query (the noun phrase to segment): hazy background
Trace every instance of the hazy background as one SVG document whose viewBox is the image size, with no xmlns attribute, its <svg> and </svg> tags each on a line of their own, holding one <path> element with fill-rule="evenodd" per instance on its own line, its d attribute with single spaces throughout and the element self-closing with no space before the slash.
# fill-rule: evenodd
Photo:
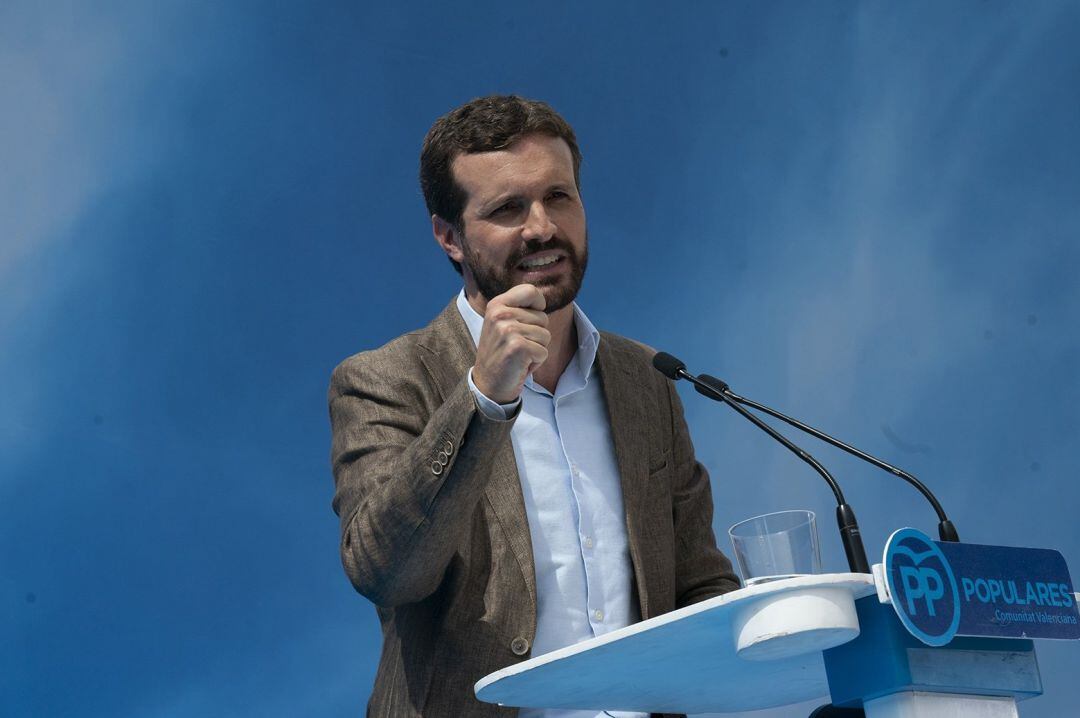
<svg viewBox="0 0 1080 718">
<path fill-rule="evenodd" d="M 583 184 L 593 255 L 581 303 L 595 323 L 680 355 L 689 365 L 900 464 L 931 483 L 968 541 L 1058 548 L 1079 572 L 1080 367 L 1080 5 L 1074 2 L 690 3 L 552 2 L 515 9 L 499 3 L 32 3 L 0 4 L 0 715 L 13 716 L 356 716 L 368 698 L 381 640 L 374 610 L 347 582 L 338 561 L 325 399 L 329 371 L 341 358 L 427 323 L 457 291 L 458 279 L 433 242 L 415 177 L 420 141 L 435 117 L 475 95 L 510 91 L 548 100 L 575 125 L 584 153 Z M 844 568 L 827 489 L 808 469 L 728 410 L 683 393 L 699 455 L 713 473 L 718 534 L 739 518 L 799 506 L 819 510 L 827 569 Z M 890 530 L 908 524 L 933 533 L 935 518 L 913 489 L 833 451 L 806 443 L 843 481 L 875 561 Z M 1038 646 L 1046 696 L 1021 704 L 1023 716 L 1062 716 L 1080 704 L 1080 645 L 1043 643 Z M 806 716 L 806 706 L 769 715 Z"/>
</svg>

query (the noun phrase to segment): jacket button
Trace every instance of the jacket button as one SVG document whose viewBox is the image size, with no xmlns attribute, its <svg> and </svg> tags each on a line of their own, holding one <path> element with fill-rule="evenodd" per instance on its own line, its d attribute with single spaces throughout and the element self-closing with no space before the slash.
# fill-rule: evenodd
<svg viewBox="0 0 1080 718">
<path fill-rule="evenodd" d="M 529 641 L 523 637 L 515 637 L 511 643 L 511 649 L 514 654 L 518 656 L 524 656 L 529 650 Z"/>
<path fill-rule="evenodd" d="M 438 476 L 443 473 L 444 465 L 437 461 L 433 461 L 431 465 L 431 470 L 434 475 Z"/>
</svg>

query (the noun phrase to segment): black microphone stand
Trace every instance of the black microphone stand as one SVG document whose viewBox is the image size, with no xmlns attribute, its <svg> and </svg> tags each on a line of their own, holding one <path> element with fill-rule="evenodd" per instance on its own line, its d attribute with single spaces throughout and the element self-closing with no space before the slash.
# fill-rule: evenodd
<svg viewBox="0 0 1080 718">
<path fill-rule="evenodd" d="M 813 467 L 829 485 L 837 501 L 836 515 L 842 541 L 849 568 L 854 573 L 870 574 L 871 570 L 866 555 L 860 532 L 853 509 L 846 502 L 839 485 L 829 472 L 812 456 L 798 447 L 769 425 L 725 395 L 721 387 L 727 385 L 715 386 L 704 377 L 699 378 L 686 371 L 684 366 L 664 367 L 654 359 L 654 365 L 663 373 L 674 379 L 682 378 L 691 382 L 699 393 L 707 397 L 726 404 L 783 445 L 805 462 Z"/>
<path fill-rule="evenodd" d="M 917 489 L 928 500 L 939 518 L 938 531 L 940 540 L 944 542 L 959 542 L 957 530 L 930 489 L 911 474 L 845 443 L 813 427 L 757 402 L 735 394 L 724 381 L 704 374 L 699 379 L 710 384 L 714 389 L 718 389 L 728 401 L 748 406 L 771 416 L 894 475 L 906 481 Z"/>
</svg>

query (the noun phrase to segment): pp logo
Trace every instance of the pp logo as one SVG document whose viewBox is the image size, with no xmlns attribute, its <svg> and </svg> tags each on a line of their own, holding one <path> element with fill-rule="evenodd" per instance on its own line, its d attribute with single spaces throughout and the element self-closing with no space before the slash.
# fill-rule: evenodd
<svg viewBox="0 0 1080 718">
<path fill-rule="evenodd" d="M 928 616 L 936 616 L 935 603 L 944 596 L 944 584 L 939 570 L 930 567 L 899 565 L 899 570 L 907 603 L 906 609 L 909 616 L 917 616 L 919 612 L 919 607 L 916 602 L 920 600 L 925 601 L 925 611 Z M 903 552 L 918 564 L 923 556 L 917 555 L 901 548 Z"/>
<path fill-rule="evenodd" d="M 885 554 L 885 574 L 894 607 L 901 621 L 911 633 L 924 643 L 934 646 L 946 645 L 955 635 L 960 621 L 960 601 L 958 585 L 948 561 L 938 546 L 925 534 L 915 529 L 907 528 L 895 532 L 888 541 Z"/>
</svg>

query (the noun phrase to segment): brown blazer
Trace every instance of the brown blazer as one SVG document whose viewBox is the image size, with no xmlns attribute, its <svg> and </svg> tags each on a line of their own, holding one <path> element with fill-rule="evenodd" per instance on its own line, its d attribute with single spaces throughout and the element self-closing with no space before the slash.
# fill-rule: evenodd
<svg viewBox="0 0 1080 718">
<path fill-rule="evenodd" d="M 485 716 L 516 716 L 517 710 L 479 702 L 472 685 L 486 674 L 528 658 L 536 626 L 536 590 L 533 559 L 524 502 L 510 438 L 512 421 L 492 421 L 479 411 L 466 381 L 467 370 L 474 364 L 475 347 L 453 300 L 427 327 L 346 359 L 333 372 L 329 392 L 335 493 L 333 507 L 341 519 L 341 555 L 345 571 L 356 589 L 376 605 L 385 640 L 367 715 L 379 718 Z M 713 507 L 708 473 L 695 459 L 680 402 L 671 382 L 651 368 L 651 351 L 624 338 L 602 332 L 597 358 L 621 478 L 636 596 L 644 619 L 738 588 L 729 560 L 717 549 L 711 525 Z"/>
</svg>

